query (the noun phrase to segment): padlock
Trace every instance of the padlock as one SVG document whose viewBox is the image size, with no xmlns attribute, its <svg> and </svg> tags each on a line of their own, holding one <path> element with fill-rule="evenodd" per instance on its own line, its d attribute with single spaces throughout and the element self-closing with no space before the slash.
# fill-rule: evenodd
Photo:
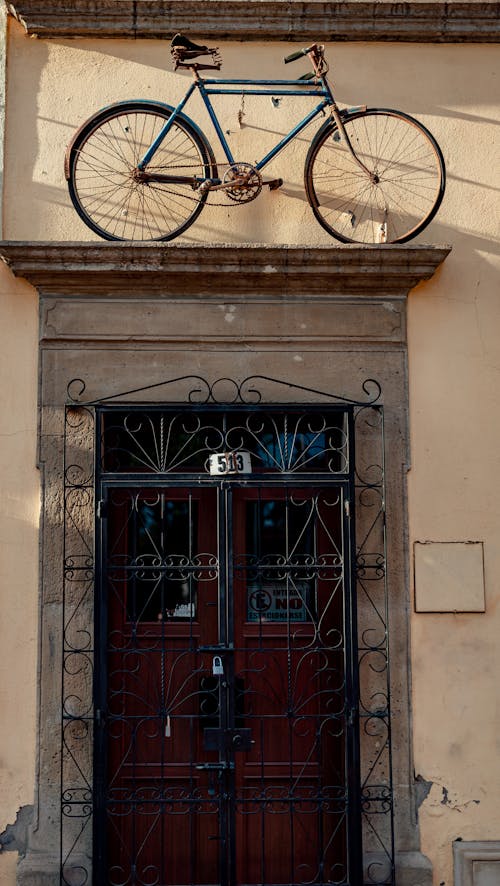
<svg viewBox="0 0 500 886">
<path fill-rule="evenodd" d="M 212 671 L 214 676 L 220 676 L 224 674 L 224 670 L 221 657 L 216 654 L 213 658 L 213 664 Z"/>
</svg>

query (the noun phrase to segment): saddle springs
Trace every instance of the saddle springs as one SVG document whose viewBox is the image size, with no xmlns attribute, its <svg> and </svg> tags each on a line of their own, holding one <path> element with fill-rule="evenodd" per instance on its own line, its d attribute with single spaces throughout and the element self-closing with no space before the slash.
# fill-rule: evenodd
<svg viewBox="0 0 500 886">
<path fill-rule="evenodd" d="M 196 44 L 183 35 L 177 33 L 171 41 L 171 53 L 174 63 L 174 71 L 180 68 L 189 68 L 199 70 L 220 70 L 222 62 L 218 47 L 210 47 L 203 45 Z M 213 62 L 209 64 L 204 64 L 193 63 L 195 59 L 201 56 L 211 56 Z"/>
</svg>

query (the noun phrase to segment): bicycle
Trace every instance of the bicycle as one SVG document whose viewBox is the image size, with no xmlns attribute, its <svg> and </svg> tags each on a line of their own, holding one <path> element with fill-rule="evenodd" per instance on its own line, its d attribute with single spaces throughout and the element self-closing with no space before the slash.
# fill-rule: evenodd
<svg viewBox="0 0 500 886">
<path fill-rule="evenodd" d="M 305 161 L 304 180 L 306 197 L 319 224 L 332 236 L 343 243 L 385 244 L 406 242 L 422 231 L 434 217 L 442 201 L 445 188 L 445 164 L 435 137 L 420 123 L 404 112 L 362 106 L 339 109 L 327 77 L 328 69 L 323 44 L 315 43 L 284 58 L 286 64 L 308 55 L 313 70 L 295 80 L 218 79 L 200 76 L 200 71 L 220 69 L 222 61 L 218 48 L 200 45 L 179 34 L 170 43 L 175 68 L 190 69 L 194 79 L 177 107 L 150 100 L 121 101 L 101 109 L 81 126 L 67 148 L 64 170 L 75 210 L 92 231 L 107 240 L 170 240 L 182 234 L 198 217 L 210 195 L 222 193 L 233 205 L 254 201 L 266 184 L 271 190 L 284 184 L 282 179 L 263 181 L 262 169 L 320 114 L 330 113 L 312 139 Z M 320 102 L 259 161 L 253 164 L 235 160 L 209 97 L 217 95 L 255 95 L 319 97 Z M 196 89 L 201 96 L 227 160 L 227 168 L 221 177 L 212 147 L 202 131 L 183 111 Z"/>
</svg>

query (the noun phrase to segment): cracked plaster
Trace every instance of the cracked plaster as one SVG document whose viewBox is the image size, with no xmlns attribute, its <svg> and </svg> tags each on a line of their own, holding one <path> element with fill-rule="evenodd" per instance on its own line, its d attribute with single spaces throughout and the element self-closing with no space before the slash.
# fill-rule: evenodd
<svg viewBox="0 0 500 886">
<path fill-rule="evenodd" d="M 28 828 L 32 822 L 34 809 L 33 805 L 25 805 L 19 809 L 13 824 L 8 824 L 5 829 L 0 835 L 0 852 L 17 851 L 22 858 L 26 854 Z"/>
</svg>

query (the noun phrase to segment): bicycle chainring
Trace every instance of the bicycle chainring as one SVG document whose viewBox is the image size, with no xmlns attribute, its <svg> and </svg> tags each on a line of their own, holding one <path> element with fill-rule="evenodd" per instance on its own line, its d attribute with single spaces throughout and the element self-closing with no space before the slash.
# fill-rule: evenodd
<svg viewBox="0 0 500 886">
<path fill-rule="evenodd" d="M 240 182 L 233 187 L 226 187 L 224 190 L 226 195 L 234 202 L 241 204 L 250 202 L 256 198 L 260 193 L 262 189 L 262 178 L 259 171 L 250 164 L 243 162 L 239 162 L 229 167 L 223 178 L 223 184 L 228 185 L 233 181 Z"/>
</svg>

